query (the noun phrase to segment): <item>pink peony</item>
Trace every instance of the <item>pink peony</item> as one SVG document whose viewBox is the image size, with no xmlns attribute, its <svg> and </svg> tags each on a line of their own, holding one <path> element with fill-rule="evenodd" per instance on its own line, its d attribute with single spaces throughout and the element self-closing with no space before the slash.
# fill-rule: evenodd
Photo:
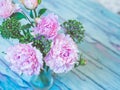
<svg viewBox="0 0 120 90">
<path fill-rule="evenodd" d="M 53 14 L 49 14 L 48 16 L 44 17 L 40 18 L 42 19 L 35 20 L 37 21 L 37 25 L 34 29 L 34 33 L 37 34 L 43 35 L 47 37 L 48 39 L 52 39 L 56 36 L 58 31 L 60 28 L 60 26 L 58 22 L 58 17 L 57 16 Z"/>
<path fill-rule="evenodd" d="M 77 46 L 70 36 L 68 35 L 65 36 L 64 34 L 59 34 L 61 35 L 57 35 L 52 44 L 51 50 L 49 52 L 44 59 L 47 65 L 56 73 L 61 73 L 70 71 L 74 66 L 75 62 L 76 63 L 78 59 L 78 51 Z"/>
<path fill-rule="evenodd" d="M 0 0 L 0 17 L 4 18 L 8 18 L 9 17 L 14 13 L 16 9 L 16 5 L 12 3 L 12 0 Z"/>
<path fill-rule="evenodd" d="M 22 4 L 28 9 L 32 10 L 36 8 L 38 5 L 38 0 L 21 0 Z"/>
<path fill-rule="evenodd" d="M 36 74 L 38 75 L 43 66 L 42 55 L 40 51 L 38 51 L 30 45 L 28 44 L 20 44 L 13 46 L 9 48 L 6 55 L 6 59 L 10 64 L 11 66 L 10 67 L 11 69 L 19 74 L 22 74 L 23 73 L 27 75 L 31 75 Z"/>
</svg>

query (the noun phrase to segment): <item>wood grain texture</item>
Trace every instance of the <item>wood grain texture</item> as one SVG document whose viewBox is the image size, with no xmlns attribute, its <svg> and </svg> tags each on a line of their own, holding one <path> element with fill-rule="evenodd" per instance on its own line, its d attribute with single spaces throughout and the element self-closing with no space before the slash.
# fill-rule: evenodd
<svg viewBox="0 0 120 90">
<path fill-rule="evenodd" d="M 42 7 L 46 7 L 49 11 L 49 12 L 53 12 L 59 16 L 60 18 L 60 22 L 62 22 L 69 19 L 76 19 L 83 23 L 84 26 L 86 31 L 85 36 L 85 40 L 79 46 L 80 51 L 88 61 L 86 66 L 81 66 L 75 69 L 74 68 L 71 72 L 64 74 L 58 75 L 53 79 L 55 79 L 53 87 L 49 90 L 119 90 L 120 86 L 120 34 L 120 16 L 114 14 L 107 10 L 99 4 L 94 0 L 43 0 Z M 9 64 L 5 61 L 3 53 L 0 53 L 0 90 L 33 90 L 30 85 L 29 83 L 30 77 L 26 76 L 20 76 L 18 75 L 14 72 L 9 69 Z M 0 37 L 0 52 L 6 51 L 7 48 L 12 45 L 14 41 L 9 40 L 5 40 Z"/>
</svg>

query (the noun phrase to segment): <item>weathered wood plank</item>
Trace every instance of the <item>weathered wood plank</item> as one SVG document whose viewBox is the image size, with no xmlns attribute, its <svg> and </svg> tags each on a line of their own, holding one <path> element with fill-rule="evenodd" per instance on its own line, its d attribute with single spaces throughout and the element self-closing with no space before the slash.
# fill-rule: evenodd
<svg viewBox="0 0 120 90">
<path fill-rule="evenodd" d="M 96 90 L 104 90 L 104 88 L 102 86 L 98 85 L 92 81 L 87 77 L 86 77 L 74 69 L 73 71 L 62 75 L 58 75 L 60 76 L 58 77 L 60 81 L 64 83 L 66 86 L 70 88 L 70 90 L 89 90 L 87 89 Z"/>
<path fill-rule="evenodd" d="M 120 53 L 119 48 L 120 42 L 119 44 L 120 38 L 120 17 L 116 15 L 115 15 L 108 11 L 100 5 L 94 0 L 61 0 L 63 1 L 57 0 L 46 0 L 45 2 L 44 0 L 42 6 L 46 7 L 60 16 L 62 21 L 69 19 L 77 19 L 81 21 L 84 25 L 86 30 L 86 35 L 85 40 L 79 47 L 81 51 L 84 55 L 88 61 L 88 64 L 84 67 L 78 67 L 78 68 L 73 70 L 73 71 L 66 74 L 58 75 L 55 79 L 54 86 L 50 89 L 53 90 L 103 90 L 117 90 L 120 88 L 119 83 L 120 85 L 120 70 L 118 69 L 120 64 Z M 32 90 L 32 88 L 30 88 L 29 81 L 30 77 L 24 76 L 19 76 L 9 69 L 8 64 L 5 60 L 4 58 L 4 54 L 0 53 L 0 77 L 4 79 L 4 81 L 3 82 L 0 78 L 0 89 L 6 90 L 8 89 L 13 90 L 13 86 L 15 90 L 20 90 L 18 89 L 24 90 L 28 89 Z M 11 46 L 13 42 L 9 42 L 5 40 L 0 37 L 0 52 L 5 51 L 6 51 L 7 47 Z"/>
<path fill-rule="evenodd" d="M 120 76 L 120 70 L 118 68 L 120 65 L 120 57 L 108 50 L 104 47 L 101 45 L 97 43 L 91 43 L 85 42 L 80 45 L 80 50 L 84 52 L 87 56 L 91 57 L 92 59 L 98 63 L 102 64 L 104 66 L 115 73 L 117 73 L 118 76 Z M 87 47 L 91 48 L 89 49 L 85 48 Z"/>
</svg>

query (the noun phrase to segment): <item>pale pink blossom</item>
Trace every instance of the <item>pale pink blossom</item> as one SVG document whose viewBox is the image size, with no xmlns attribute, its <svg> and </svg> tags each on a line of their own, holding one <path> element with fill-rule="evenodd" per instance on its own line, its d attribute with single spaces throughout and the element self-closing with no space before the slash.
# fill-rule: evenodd
<svg viewBox="0 0 120 90">
<path fill-rule="evenodd" d="M 38 5 L 38 0 L 21 0 L 22 4 L 28 9 L 32 10 L 36 8 Z"/>
<path fill-rule="evenodd" d="M 44 59 L 46 63 L 46 65 L 50 67 L 55 73 L 61 73 L 70 71 L 74 66 L 75 62 L 76 63 L 78 59 L 78 50 L 77 46 L 70 36 L 68 35 L 65 36 L 64 34 L 60 34 L 56 36 L 52 44 L 51 49 Z"/>
<path fill-rule="evenodd" d="M 60 29 L 60 26 L 58 22 L 58 18 L 57 15 L 51 14 L 48 15 L 44 17 L 41 17 L 39 20 L 37 17 L 36 23 L 37 21 L 37 25 L 34 29 L 34 33 L 36 34 L 43 35 L 49 39 L 53 39 L 57 34 L 59 29 Z"/>
<path fill-rule="evenodd" d="M 0 17 L 5 18 L 7 18 L 11 16 L 16 10 L 16 5 L 12 3 L 12 0 L 0 0 Z"/>
<path fill-rule="evenodd" d="M 36 74 L 38 75 L 40 71 L 41 68 L 42 70 L 43 66 L 42 56 L 41 52 L 32 47 L 30 44 L 19 44 L 14 46 L 13 46 L 8 49 L 7 53 L 5 59 L 6 57 L 6 59 L 10 64 L 10 68 L 14 71 L 19 74 L 23 74 L 30 75 Z"/>
</svg>

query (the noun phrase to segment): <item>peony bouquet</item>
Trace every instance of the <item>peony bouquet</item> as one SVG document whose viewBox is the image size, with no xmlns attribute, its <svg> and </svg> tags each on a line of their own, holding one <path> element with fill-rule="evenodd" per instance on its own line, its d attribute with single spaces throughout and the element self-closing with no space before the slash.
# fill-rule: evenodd
<svg viewBox="0 0 120 90">
<path fill-rule="evenodd" d="M 5 58 L 9 63 L 11 69 L 20 75 L 23 74 L 32 76 L 36 75 L 39 76 L 39 80 L 41 77 L 43 82 L 50 80 L 45 79 L 45 75 L 44 72 L 48 72 L 51 71 L 55 73 L 62 73 L 67 72 L 80 65 L 82 65 L 86 63 L 84 59 L 82 58 L 77 45 L 79 43 L 83 40 L 84 34 L 84 29 L 81 23 L 75 20 L 71 20 L 65 21 L 64 22 L 60 24 L 58 21 L 58 16 L 53 13 L 48 14 L 46 8 L 40 8 L 41 0 L 20 0 L 20 1 L 29 13 L 26 14 L 24 11 L 25 9 L 20 8 L 19 4 L 14 4 L 16 3 L 11 0 L 0 0 L 0 18 L 2 19 L 2 23 L 0 26 L 0 33 L 3 38 L 8 39 L 15 39 L 19 40 L 19 43 L 8 48 L 8 49 L 5 54 Z M 23 22 L 27 21 L 26 22 L 26 23 Z M 40 75 L 42 74 L 43 76 Z"/>
</svg>

